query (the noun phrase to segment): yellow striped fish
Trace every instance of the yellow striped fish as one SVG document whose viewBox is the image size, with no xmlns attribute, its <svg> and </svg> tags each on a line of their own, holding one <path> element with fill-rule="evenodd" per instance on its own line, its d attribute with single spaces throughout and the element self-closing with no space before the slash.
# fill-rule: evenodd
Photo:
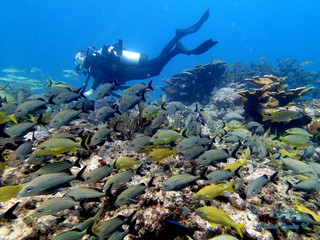
<svg viewBox="0 0 320 240">
<path fill-rule="evenodd" d="M 243 238 L 243 233 L 242 235 L 241 229 L 246 226 L 244 224 L 240 224 L 234 223 L 234 222 L 228 214 L 219 209 L 212 206 L 205 206 L 203 207 L 197 208 L 195 211 L 199 216 L 209 221 L 210 225 L 215 228 L 217 226 L 214 224 L 219 224 L 227 227 L 228 228 L 232 227 L 235 228 L 239 235 Z"/>
<path fill-rule="evenodd" d="M 206 186 L 198 191 L 195 195 L 195 198 L 199 200 L 211 200 L 218 196 L 220 196 L 224 195 L 224 191 L 234 192 L 233 185 L 234 185 L 234 181 L 231 181 L 231 183 L 229 185 L 225 186 L 222 184 L 214 185 L 210 185 Z"/>
</svg>

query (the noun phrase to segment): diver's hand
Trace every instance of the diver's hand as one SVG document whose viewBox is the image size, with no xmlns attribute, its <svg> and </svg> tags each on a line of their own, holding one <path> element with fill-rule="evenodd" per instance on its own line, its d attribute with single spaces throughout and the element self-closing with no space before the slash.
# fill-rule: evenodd
<svg viewBox="0 0 320 240">
<path fill-rule="evenodd" d="M 89 90 L 84 93 L 84 96 L 88 97 L 89 96 L 93 93 L 94 90 L 92 89 Z"/>
</svg>

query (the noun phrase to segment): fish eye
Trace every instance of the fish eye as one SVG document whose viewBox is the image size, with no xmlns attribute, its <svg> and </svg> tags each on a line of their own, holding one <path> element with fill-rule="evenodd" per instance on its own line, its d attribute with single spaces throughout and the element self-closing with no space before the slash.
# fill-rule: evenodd
<svg viewBox="0 0 320 240">
<path fill-rule="evenodd" d="M 44 147 L 41 147 L 41 149 L 46 149 L 46 146 L 42 146 Z"/>
<path fill-rule="evenodd" d="M 39 213 L 43 212 L 43 209 L 38 209 L 37 212 L 39 212 Z"/>
<path fill-rule="evenodd" d="M 59 120 L 55 120 L 54 123 L 57 123 L 58 121 Z"/>
<path fill-rule="evenodd" d="M 21 156 L 18 156 L 14 159 L 16 160 L 20 160 L 21 158 Z"/>
<path fill-rule="evenodd" d="M 164 188 L 168 188 L 168 185 L 164 185 Z"/>
<path fill-rule="evenodd" d="M 30 188 L 29 186 L 26 190 L 28 191 L 26 192 L 31 192 L 33 188 L 32 186 Z"/>
<path fill-rule="evenodd" d="M 18 113 L 22 113 L 22 112 L 21 108 L 19 111 L 18 109 Z"/>
<path fill-rule="evenodd" d="M 120 200 L 120 201 L 124 201 L 125 199 L 123 196 Z"/>
</svg>

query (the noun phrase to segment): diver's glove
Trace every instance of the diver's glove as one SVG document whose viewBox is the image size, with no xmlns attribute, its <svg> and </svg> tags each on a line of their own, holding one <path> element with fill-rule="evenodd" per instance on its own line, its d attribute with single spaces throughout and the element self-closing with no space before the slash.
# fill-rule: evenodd
<svg viewBox="0 0 320 240">
<path fill-rule="evenodd" d="M 94 91 L 95 90 L 91 89 L 89 90 L 84 93 L 84 97 L 85 95 L 87 97 L 91 95 Z"/>
</svg>

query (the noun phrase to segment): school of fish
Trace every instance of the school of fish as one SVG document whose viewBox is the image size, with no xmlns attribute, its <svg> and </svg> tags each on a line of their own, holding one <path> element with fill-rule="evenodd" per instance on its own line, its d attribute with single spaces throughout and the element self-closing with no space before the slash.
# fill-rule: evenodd
<svg viewBox="0 0 320 240">
<path fill-rule="evenodd" d="M 10 239 L 181 239 L 185 237 L 191 239 L 294 239 L 298 236 L 318 236 L 320 225 L 319 203 L 320 181 L 320 152 L 318 136 L 310 132 L 306 126 L 292 126 L 288 124 L 303 117 L 300 113 L 290 109 L 263 115 L 261 122 L 250 121 L 242 111 L 228 111 L 218 118 L 211 109 L 210 104 L 205 105 L 195 104 L 187 106 L 180 102 L 168 101 L 164 97 L 151 103 L 146 102 L 154 90 L 151 81 L 147 84 L 137 83 L 129 87 L 119 85 L 115 82 L 101 85 L 93 97 L 88 98 L 83 95 L 84 89 L 62 82 L 53 82 L 50 78 L 47 84 L 43 83 L 44 92 L 35 94 L 15 89 L 13 79 L 0 88 L 1 103 L 0 110 L 0 219 L 1 223 L 0 236 Z M 1 70 L 7 74 L 20 74 L 22 70 L 12 69 Z M 70 70 L 64 70 L 63 74 L 70 78 L 77 76 Z M 24 232 L 18 232 L 18 226 L 24 228 Z M 29 71 L 40 72 L 36 67 Z"/>
</svg>

